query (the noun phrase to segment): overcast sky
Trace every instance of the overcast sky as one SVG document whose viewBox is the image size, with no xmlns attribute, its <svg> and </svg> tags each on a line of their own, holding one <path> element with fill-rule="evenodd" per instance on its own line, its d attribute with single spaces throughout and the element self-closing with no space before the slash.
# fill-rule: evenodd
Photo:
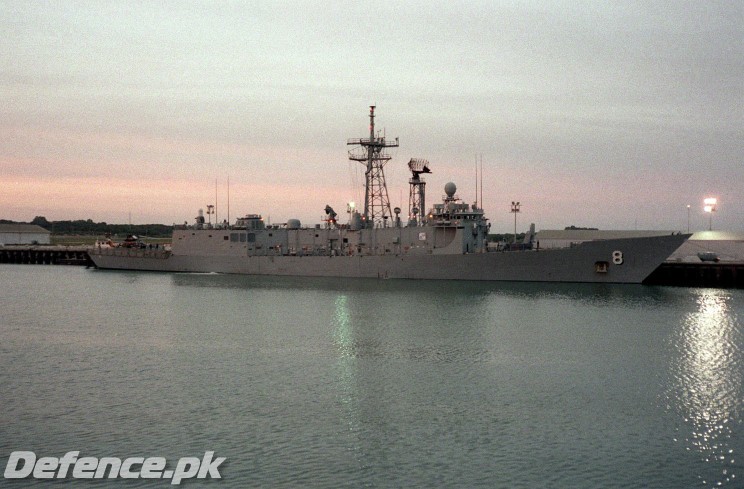
<svg viewBox="0 0 744 489">
<path fill-rule="evenodd" d="M 521 201 L 520 229 L 535 221 L 538 229 L 591 226 L 607 229 L 687 229 L 689 204 L 692 231 L 709 226 L 702 209 L 703 197 L 719 198 L 713 228 L 744 231 L 744 1 L 563 1 L 279 2 L 99 1 L 21 2 L 1 1 L 0 26 L 0 218 L 29 221 L 39 214 L 51 220 L 86 219 L 115 223 L 192 222 L 197 210 L 217 201 L 220 221 L 227 216 L 227 181 L 230 177 L 230 217 L 256 212 L 276 223 L 299 217 L 305 225 L 319 222 L 326 204 L 343 211 L 348 201 L 362 201 L 363 165 L 348 160 L 346 139 L 368 136 L 368 105 L 376 104 L 377 127 L 400 142 L 385 170 L 392 204 L 408 208 L 408 160 L 413 157 L 429 159 L 433 173 L 427 176 L 429 205 L 440 199 L 445 182 L 455 181 L 459 196 L 471 204 L 475 197 L 475 159 L 483 157 L 484 205 L 496 232 L 512 229 L 511 200 Z"/>
</svg>

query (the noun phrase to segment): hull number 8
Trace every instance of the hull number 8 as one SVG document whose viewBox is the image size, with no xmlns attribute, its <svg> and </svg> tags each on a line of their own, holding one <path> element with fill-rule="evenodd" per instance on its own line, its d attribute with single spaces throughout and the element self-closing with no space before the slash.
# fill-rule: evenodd
<svg viewBox="0 0 744 489">
<path fill-rule="evenodd" d="M 623 264 L 623 255 L 622 251 L 613 251 L 612 256 L 612 260 L 614 265 L 619 265 Z"/>
</svg>

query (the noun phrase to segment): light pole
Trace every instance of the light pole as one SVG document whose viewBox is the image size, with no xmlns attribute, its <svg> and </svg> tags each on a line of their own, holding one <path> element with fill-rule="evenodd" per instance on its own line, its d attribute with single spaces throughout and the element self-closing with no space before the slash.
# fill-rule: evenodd
<svg viewBox="0 0 744 489">
<path fill-rule="evenodd" d="M 712 231 L 712 215 L 716 210 L 717 202 L 717 198 L 704 198 L 704 211 L 709 213 L 709 231 Z"/>
<path fill-rule="evenodd" d="M 207 212 L 210 228 L 211 226 L 211 215 L 214 214 L 215 205 L 207 205 Z"/>
<path fill-rule="evenodd" d="M 520 202 L 516 202 L 512 201 L 511 204 L 511 210 L 510 212 L 514 214 L 514 244 L 516 244 L 517 238 L 517 231 L 516 233 L 517 225 L 517 215 L 520 211 Z"/>
<path fill-rule="evenodd" d="M 690 229 L 690 213 L 691 207 L 688 203 L 687 208 L 687 231 L 689 235 Z"/>
</svg>

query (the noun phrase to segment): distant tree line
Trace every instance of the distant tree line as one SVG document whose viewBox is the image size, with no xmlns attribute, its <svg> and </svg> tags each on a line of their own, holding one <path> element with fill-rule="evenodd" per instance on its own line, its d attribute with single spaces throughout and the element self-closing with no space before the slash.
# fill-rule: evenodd
<svg viewBox="0 0 744 489">
<path fill-rule="evenodd" d="M 504 234 L 488 234 L 487 239 L 490 242 L 503 242 L 501 241 L 510 242 L 514 241 L 514 233 L 506 233 Z M 517 233 L 517 242 L 523 242 L 526 233 Z"/>
<path fill-rule="evenodd" d="M 37 225 L 47 230 L 56 235 L 88 235 L 103 236 L 109 233 L 112 235 L 134 235 L 154 237 L 171 237 L 173 226 L 158 224 L 109 224 L 105 222 L 94 222 L 90 219 L 84 220 L 79 220 L 49 221 L 43 216 L 37 216 L 29 223 L 0 219 L 0 223 L 5 224 L 32 224 Z"/>
<path fill-rule="evenodd" d="M 44 216 L 37 216 L 29 223 L 0 219 L 0 223 L 9 224 L 19 223 L 24 224 L 34 224 L 48 230 L 54 235 L 80 235 L 103 236 L 108 233 L 112 235 L 128 235 L 132 234 L 140 236 L 159 237 L 171 237 L 173 227 L 161 224 L 109 224 L 105 222 L 94 222 L 90 219 L 80 220 L 48 221 Z M 505 234 L 488 234 L 488 241 L 495 242 L 505 241 L 511 243 L 514 239 L 514 234 L 503 233 Z M 520 242 L 524 239 L 525 233 L 517 233 L 517 241 Z"/>
</svg>

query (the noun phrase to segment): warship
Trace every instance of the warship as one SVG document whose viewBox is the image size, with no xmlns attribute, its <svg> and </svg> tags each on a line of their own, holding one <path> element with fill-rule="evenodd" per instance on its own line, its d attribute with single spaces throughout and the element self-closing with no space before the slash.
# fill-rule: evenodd
<svg viewBox="0 0 744 489">
<path fill-rule="evenodd" d="M 490 224 L 477 200 L 472 205 L 464 202 L 456 195 L 457 186 L 451 182 L 445 184 L 443 200 L 426 210 L 426 183 L 422 175 L 431 172 L 429 161 L 413 157 L 407 164 L 410 171 L 408 216 L 401 219 L 401 208 L 391 209 L 384 173 L 384 166 L 391 158 L 388 148 L 398 147 L 398 138 L 390 140 L 375 130 L 375 106 L 370 106 L 369 138 L 350 139 L 349 159 L 365 166 L 365 193 L 363 209 L 347 204 L 348 222 L 340 223 L 338 214 L 330 205 L 326 205 L 324 223 L 304 228 L 297 218 L 281 224 L 267 224 L 260 214 L 248 214 L 232 223 L 207 224 L 201 209 L 193 225 L 174 226 L 170 247 L 97 245 L 88 253 L 97 268 L 108 269 L 178 272 L 209 272 L 237 274 L 395 279 L 624 283 L 641 283 L 690 236 L 682 233 L 586 241 L 552 249 L 541 249 L 533 225 L 522 243 L 488 243 Z M 512 212 L 519 212 L 519 203 L 512 203 Z"/>
</svg>

